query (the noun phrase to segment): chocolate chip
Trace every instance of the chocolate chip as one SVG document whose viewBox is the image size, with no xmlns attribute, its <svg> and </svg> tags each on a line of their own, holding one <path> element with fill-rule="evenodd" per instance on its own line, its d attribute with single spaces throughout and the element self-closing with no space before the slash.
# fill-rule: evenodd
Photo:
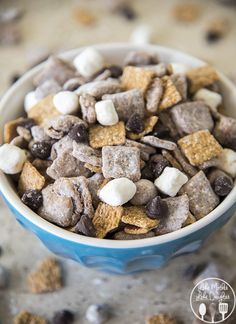
<svg viewBox="0 0 236 324">
<path fill-rule="evenodd" d="M 141 116 L 137 113 L 133 113 L 129 118 L 126 124 L 126 129 L 129 131 L 137 134 L 143 132 L 144 128 L 144 122 Z"/>
<path fill-rule="evenodd" d="M 150 180 L 154 180 L 154 176 L 153 173 L 150 168 L 149 165 L 146 165 L 141 171 L 141 178 L 144 179 Z"/>
<path fill-rule="evenodd" d="M 3 289 L 5 289 L 7 287 L 8 283 L 8 275 L 6 269 L 2 266 L 0 264 L 0 290 Z"/>
<path fill-rule="evenodd" d="M 145 208 L 146 213 L 150 218 L 155 219 L 161 219 L 167 217 L 168 213 L 168 207 L 165 201 L 164 201 L 158 196 L 156 196 L 156 197 L 149 201 Z"/>
<path fill-rule="evenodd" d="M 169 162 L 160 154 L 157 154 L 152 157 L 149 163 L 150 169 L 152 172 L 155 178 L 157 178 L 163 171 L 165 167 L 169 166 Z"/>
<path fill-rule="evenodd" d="M 79 234 L 91 237 L 95 237 L 96 235 L 95 229 L 91 219 L 90 219 L 88 215 L 82 215 L 79 221 L 76 225 L 74 231 Z"/>
<path fill-rule="evenodd" d="M 123 6 L 119 8 L 119 10 L 120 14 L 121 14 L 128 20 L 132 20 L 136 19 L 137 16 L 133 8 L 128 5 L 123 5 Z"/>
<path fill-rule="evenodd" d="M 43 199 L 41 192 L 37 190 L 27 190 L 23 195 L 21 199 L 23 203 L 29 207 L 33 210 L 35 211 L 42 205 Z"/>
<path fill-rule="evenodd" d="M 34 126 L 36 125 L 33 119 L 29 118 L 24 118 L 19 124 L 19 126 L 23 127 L 29 130 Z"/>
<path fill-rule="evenodd" d="M 122 75 L 123 71 L 121 67 L 117 65 L 110 65 L 112 66 L 108 66 L 110 67 L 108 68 L 111 74 L 111 77 L 116 78 L 117 78 Z"/>
<path fill-rule="evenodd" d="M 225 196 L 229 194 L 229 193 L 233 188 L 233 182 L 231 178 L 227 176 L 220 176 L 216 178 L 212 185 L 214 191 L 217 195 L 221 196 Z"/>
<path fill-rule="evenodd" d="M 74 315 L 71 311 L 67 310 L 61 310 L 56 312 L 53 317 L 52 324 L 69 324 L 73 323 L 74 319 Z"/>
<path fill-rule="evenodd" d="M 43 141 L 41 142 L 36 142 L 31 146 L 30 150 L 33 156 L 37 158 L 39 158 L 43 160 L 48 158 L 50 156 L 52 143 L 51 143 L 47 141 Z"/>
<path fill-rule="evenodd" d="M 72 128 L 68 134 L 71 139 L 76 141 L 77 143 L 86 142 L 88 141 L 88 133 L 85 125 L 83 124 L 77 124 Z"/>
<path fill-rule="evenodd" d="M 222 33 L 220 33 L 216 31 L 208 31 L 206 34 L 206 40 L 210 43 L 214 43 L 218 41 L 222 38 Z"/>
<path fill-rule="evenodd" d="M 152 135 L 157 137 L 160 138 L 165 138 L 169 136 L 170 134 L 169 135 L 169 130 L 165 125 L 160 122 L 162 121 L 158 121 L 154 127 L 153 132 L 152 130 Z"/>
<path fill-rule="evenodd" d="M 190 281 L 193 280 L 201 273 L 206 269 L 207 265 L 206 261 L 201 263 L 196 265 L 193 264 L 187 267 L 183 274 L 186 279 Z"/>
</svg>

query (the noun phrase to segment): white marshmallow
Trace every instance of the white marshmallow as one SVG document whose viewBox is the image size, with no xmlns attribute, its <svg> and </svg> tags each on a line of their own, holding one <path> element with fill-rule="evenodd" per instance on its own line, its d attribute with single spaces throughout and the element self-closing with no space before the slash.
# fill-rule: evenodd
<svg viewBox="0 0 236 324">
<path fill-rule="evenodd" d="M 219 168 L 227 173 L 233 177 L 233 178 L 236 177 L 236 152 L 230 149 L 223 149 L 222 153 L 218 156 L 217 160 L 217 164 L 218 168 Z"/>
<path fill-rule="evenodd" d="M 22 171 L 23 166 L 26 160 L 26 155 L 25 151 L 14 145 L 10 144 L 5 144 L 0 147 L 0 168 L 4 173 L 9 174 L 16 174 Z"/>
<path fill-rule="evenodd" d="M 130 37 L 130 41 L 135 44 L 141 45 L 143 44 L 147 44 L 151 42 L 151 30 L 150 26 L 146 25 L 139 25 L 141 26 L 136 27 L 133 31 Z"/>
<path fill-rule="evenodd" d="M 123 178 L 118 178 L 110 181 L 100 190 L 99 195 L 100 199 L 104 202 L 112 206 L 119 206 L 124 204 L 130 200 L 132 199 L 136 192 L 136 186 L 132 181 L 127 178 L 121 177 Z"/>
<path fill-rule="evenodd" d="M 209 106 L 212 110 L 217 111 L 217 107 L 222 104 L 222 96 L 219 94 L 210 90 L 203 88 L 201 89 L 199 89 L 194 96 L 194 100 L 200 100 L 204 101 L 205 104 Z"/>
<path fill-rule="evenodd" d="M 181 63 L 173 62 L 174 63 L 170 63 L 170 65 L 172 69 L 172 73 L 175 74 L 186 74 L 189 69 L 187 65 L 186 67 L 186 65 Z"/>
<path fill-rule="evenodd" d="M 160 176 L 156 179 L 154 183 L 161 192 L 169 196 L 174 197 L 178 192 L 183 185 L 188 181 L 188 177 L 183 173 L 176 168 L 172 167 L 166 167 Z"/>
<path fill-rule="evenodd" d="M 109 126 L 110 125 L 115 125 L 119 120 L 118 115 L 115 108 L 113 103 L 112 100 L 104 100 L 100 101 L 95 104 L 95 108 L 97 120 L 101 125 Z"/>
<path fill-rule="evenodd" d="M 26 112 L 27 113 L 28 113 L 32 107 L 38 103 L 39 101 L 35 96 L 35 91 L 32 91 L 30 92 L 25 95 L 24 102 L 24 108 Z"/>
<path fill-rule="evenodd" d="M 89 47 L 75 57 L 74 62 L 73 60 L 74 65 L 80 74 L 85 77 L 90 77 L 104 67 L 104 59 L 103 57 L 98 51 L 91 47 Z"/>
<path fill-rule="evenodd" d="M 68 114 L 72 114 L 77 112 L 79 107 L 79 99 L 76 93 L 69 91 L 62 91 L 54 95 L 53 99 L 53 103 L 56 109 L 61 113 L 65 115 Z"/>
</svg>

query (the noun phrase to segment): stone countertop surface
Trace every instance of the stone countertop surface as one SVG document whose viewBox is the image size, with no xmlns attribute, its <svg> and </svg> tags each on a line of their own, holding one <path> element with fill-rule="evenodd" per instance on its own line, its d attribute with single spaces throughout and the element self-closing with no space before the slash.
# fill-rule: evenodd
<svg viewBox="0 0 236 324">
<path fill-rule="evenodd" d="M 231 239 L 231 235 L 234 219 L 208 239 L 201 250 L 195 253 L 179 257 L 173 260 L 164 268 L 130 276 L 113 276 L 86 269 L 72 261 L 60 259 L 63 267 L 64 287 L 58 292 L 39 295 L 33 295 L 27 290 L 26 276 L 35 266 L 37 262 L 51 254 L 33 234 L 28 232 L 21 228 L 2 201 L 0 201 L 0 244 L 3 250 L 0 260 L 0 264 L 7 268 L 10 276 L 8 289 L 0 290 L 0 324 L 10 324 L 15 314 L 22 310 L 26 310 L 43 316 L 50 321 L 55 311 L 67 308 L 76 313 L 76 323 L 86 323 L 85 314 L 87 307 L 93 303 L 107 303 L 112 307 L 113 315 L 107 323 L 119 324 L 144 323 L 145 316 L 163 311 L 175 314 L 183 323 L 190 324 L 193 319 L 189 304 L 189 296 L 194 284 L 182 274 L 189 265 L 205 262 L 213 262 L 218 266 L 223 279 L 230 281 L 236 290 L 235 269 L 236 265 L 235 250 L 236 242 Z M 24 16 L 16 23 L 22 35 L 22 40 L 19 44 L 10 46 L 0 46 L 0 95 L 9 87 L 10 78 L 16 73 L 23 73 L 30 63 L 42 53 L 52 52 L 100 42 L 128 41 L 132 32 L 136 27 L 144 24 L 150 26 L 152 43 L 174 47 L 186 51 L 203 59 L 216 66 L 230 77 L 235 78 L 236 72 L 235 64 L 236 46 L 235 38 L 236 26 L 235 16 L 236 8 L 231 8 L 219 5 L 217 1 L 190 1 L 200 6 L 201 14 L 197 21 L 187 25 L 175 22 L 171 14 L 172 7 L 180 1 L 142 0 L 133 1 L 132 5 L 137 13 L 137 19 L 129 21 L 120 15 L 111 13 L 108 9 L 106 0 L 75 1 L 47 0 L 33 1 L 26 0 L 16 1 L 0 1 L 0 11 L 7 7 L 16 5 L 23 9 Z M 230 22 L 230 30 L 226 37 L 214 44 L 208 44 L 205 39 L 204 34 L 208 21 L 216 17 L 226 17 Z M 90 26 L 83 26 L 75 18 L 74 11 L 79 8 L 85 8 L 97 18 L 95 24 Z"/>
</svg>

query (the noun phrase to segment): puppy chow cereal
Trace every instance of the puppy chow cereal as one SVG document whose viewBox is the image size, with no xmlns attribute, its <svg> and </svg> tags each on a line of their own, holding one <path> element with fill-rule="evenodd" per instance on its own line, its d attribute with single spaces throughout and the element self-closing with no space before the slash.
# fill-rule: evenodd
<svg viewBox="0 0 236 324">
<path fill-rule="evenodd" d="M 233 189 L 236 172 L 236 119 L 223 115 L 224 107 L 224 97 L 220 90 L 220 77 L 214 68 L 208 65 L 192 68 L 178 62 L 162 62 L 153 52 L 133 51 L 128 54 L 121 65 L 110 63 L 96 48 L 88 48 L 76 56 L 72 63 L 53 56 L 43 66 L 34 80 L 34 89 L 25 95 L 24 107 L 25 115 L 6 122 L 4 129 L 4 142 L 0 149 L 0 169 L 5 173 L 17 179 L 17 190 L 23 203 L 47 221 L 73 233 L 103 239 L 127 240 L 148 238 L 172 232 L 194 223 L 206 216 L 220 204 Z M 48 260 L 29 276 L 29 285 L 32 292 L 39 293 L 59 289 L 61 285 L 61 278 L 59 266 L 55 260 Z M 165 314 L 158 314 L 147 319 L 147 323 L 176 323 L 173 318 Z M 178 12 L 178 18 L 189 22 L 193 13 L 191 7 L 182 16 Z"/>
</svg>

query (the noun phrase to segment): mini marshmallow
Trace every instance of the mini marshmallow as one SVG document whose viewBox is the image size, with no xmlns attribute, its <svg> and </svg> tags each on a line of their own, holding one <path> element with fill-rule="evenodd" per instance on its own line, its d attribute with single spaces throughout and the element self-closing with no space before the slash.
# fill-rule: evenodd
<svg viewBox="0 0 236 324">
<path fill-rule="evenodd" d="M 183 173 L 176 168 L 172 167 L 166 167 L 160 176 L 156 179 L 154 183 L 159 190 L 163 193 L 167 195 L 172 197 L 176 196 L 176 195 L 182 186 L 188 181 L 188 177 Z"/>
<path fill-rule="evenodd" d="M 9 174 L 16 174 L 22 171 L 24 163 L 25 163 L 27 157 L 25 151 L 14 145 L 10 144 L 5 144 L 0 147 L 0 168 L 4 173 Z"/>
<path fill-rule="evenodd" d="M 174 63 L 170 63 L 171 69 L 173 74 L 186 74 L 189 69 L 187 65 L 186 67 L 186 65 L 181 63 L 173 62 Z"/>
<path fill-rule="evenodd" d="M 150 26 L 146 25 L 139 25 L 141 26 L 136 27 L 133 31 L 130 37 L 130 41 L 135 44 L 141 45 L 143 44 L 147 44 L 151 42 L 151 30 Z"/>
<path fill-rule="evenodd" d="M 103 68 L 104 64 L 104 59 L 100 53 L 92 47 L 89 47 L 86 49 L 81 53 L 75 57 L 74 62 L 73 60 L 74 65 L 80 74 L 85 77 L 90 77 Z"/>
<path fill-rule="evenodd" d="M 24 102 L 24 108 L 26 113 L 28 113 L 33 106 L 34 108 L 34 104 L 35 105 L 40 101 L 36 98 L 35 93 L 35 91 L 32 91 L 30 92 L 25 95 Z"/>
<path fill-rule="evenodd" d="M 79 99 L 76 93 L 69 91 L 62 91 L 54 95 L 53 99 L 53 103 L 56 109 L 61 113 L 65 115 L 69 114 L 73 114 L 77 112 L 79 107 Z"/>
<path fill-rule="evenodd" d="M 201 100 L 209 106 L 212 110 L 217 111 L 217 107 L 222 104 L 222 96 L 219 94 L 210 90 L 203 88 L 196 92 L 194 96 L 194 100 Z"/>
<path fill-rule="evenodd" d="M 104 100 L 96 103 L 95 106 L 96 116 L 99 123 L 106 126 L 115 125 L 119 120 L 118 115 L 115 108 L 113 103 L 112 100 Z"/>
<path fill-rule="evenodd" d="M 100 190 L 99 194 L 99 198 L 104 202 L 112 206 L 118 206 L 122 205 L 126 203 L 130 200 L 132 199 L 136 192 L 136 185 L 130 180 L 128 178 L 122 177 L 123 178 L 118 178 L 110 181 Z"/>
<path fill-rule="evenodd" d="M 233 177 L 233 178 L 236 177 L 236 152 L 230 149 L 223 149 L 222 153 L 218 156 L 217 160 L 217 164 L 218 168 L 224 171 Z"/>
</svg>

